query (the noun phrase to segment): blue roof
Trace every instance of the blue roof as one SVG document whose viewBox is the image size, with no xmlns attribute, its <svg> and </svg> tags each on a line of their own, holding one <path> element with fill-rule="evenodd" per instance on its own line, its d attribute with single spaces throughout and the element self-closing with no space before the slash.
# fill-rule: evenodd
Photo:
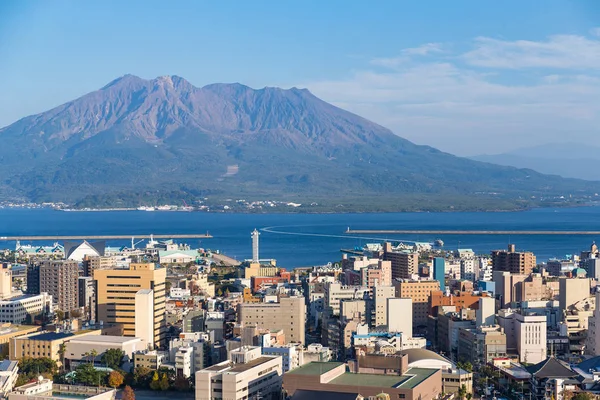
<svg viewBox="0 0 600 400">
<path fill-rule="evenodd" d="M 50 341 L 55 340 L 63 339 L 68 337 L 75 336 L 73 333 L 59 332 L 46 332 L 48 333 L 43 333 L 35 335 L 29 336 L 29 339 L 36 340 Z"/>
</svg>

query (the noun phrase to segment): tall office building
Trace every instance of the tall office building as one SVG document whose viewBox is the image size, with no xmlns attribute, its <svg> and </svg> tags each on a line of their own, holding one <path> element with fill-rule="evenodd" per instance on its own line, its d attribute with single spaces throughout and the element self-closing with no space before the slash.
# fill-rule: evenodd
<svg viewBox="0 0 600 400">
<path fill-rule="evenodd" d="M 95 282 L 92 277 L 87 276 L 83 276 L 78 278 L 78 303 L 79 307 L 84 308 L 86 313 L 86 317 L 91 320 L 95 320 Z"/>
<path fill-rule="evenodd" d="M 25 294 L 40 294 L 40 267 L 39 263 L 31 261 L 27 266 L 26 271 L 26 287 Z"/>
<path fill-rule="evenodd" d="M 413 307 L 413 328 L 423 327 L 427 326 L 430 307 L 430 299 L 432 291 L 439 291 L 439 282 L 435 280 L 422 280 L 418 281 L 412 280 L 404 280 L 395 284 L 396 290 L 396 297 L 405 298 L 411 298 Z"/>
<path fill-rule="evenodd" d="M 433 279 L 438 281 L 440 284 L 440 289 L 443 293 L 445 290 L 445 259 L 441 257 L 437 257 L 433 259 Z"/>
<path fill-rule="evenodd" d="M 254 263 L 258 263 L 259 261 L 259 237 L 260 233 L 255 229 L 251 234 L 252 240 L 252 262 Z"/>
<path fill-rule="evenodd" d="M 44 260 L 39 263 L 39 289 L 38 293 L 47 293 L 52 296 L 55 308 L 66 313 L 78 308 L 78 262 L 69 260 Z"/>
<path fill-rule="evenodd" d="M 516 252 L 514 244 L 510 244 L 507 250 L 496 250 L 491 252 L 493 271 L 503 271 L 510 272 L 514 274 L 521 274 L 528 275 L 532 272 L 536 265 L 536 256 L 530 252 Z"/>
<path fill-rule="evenodd" d="M 413 333 L 413 321 L 412 317 L 413 307 L 411 298 L 387 298 L 387 320 L 388 332 L 395 333 L 402 333 L 404 337 L 412 337 Z"/>
<path fill-rule="evenodd" d="M 137 318 L 153 318 L 154 344 L 160 346 L 164 344 L 166 332 L 165 305 L 165 291 L 166 269 L 157 267 L 152 263 L 131 263 L 129 268 L 108 270 L 102 269 L 94 271 L 94 279 L 96 283 L 96 304 L 97 310 L 96 314 L 98 319 L 105 322 L 124 324 L 124 336 L 136 336 L 136 294 L 143 289 L 149 289 L 153 291 L 153 303 L 154 315 L 138 315 Z"/>
</svg>

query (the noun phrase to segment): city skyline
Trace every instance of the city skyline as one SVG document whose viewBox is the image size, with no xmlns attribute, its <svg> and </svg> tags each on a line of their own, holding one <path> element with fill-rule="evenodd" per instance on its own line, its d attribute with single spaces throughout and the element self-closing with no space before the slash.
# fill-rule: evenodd
<svg viewBox="0 0 600 400">
<path fill-rule="evenodd" d="M 474 7 L 466 2 L 431 6 L 382 3 L 378 8 L 354 3 L 346 7 L 334 2 L 327 5 L 263 3 L 259 6 L 180 3 L 168 7 L 154 2 L 150 8 L 135 2 L 76 5 L 66 2 L 45 3 L 2 3 L 0 22 L 0 55 L 4 61 L 0 69 L 5 96 L 0 104 L 0 126 L 5 126 L 25 116 L 41 112 L 103 86 L 115 78 L 130 72 L 148 79 L 161 75 L 181 75 L 198 87 L 215 82 L 239 82 L 257 88 L 267 86 L 304 87 L 325 100 L 370 119 L 419 144 L 428 144 L 459 155 L 487 154 L 491 145 L 499 152 L 542 143 L 565 142 L 587 143 L 594 136 L 599 114 L 594 100 L 600 93 L 597 65 L 600 54 L 597 19 L 600 8 L 591 0 L 575 4 L 553 1 L 540 6 L 515 2 Z"/>
</svg>

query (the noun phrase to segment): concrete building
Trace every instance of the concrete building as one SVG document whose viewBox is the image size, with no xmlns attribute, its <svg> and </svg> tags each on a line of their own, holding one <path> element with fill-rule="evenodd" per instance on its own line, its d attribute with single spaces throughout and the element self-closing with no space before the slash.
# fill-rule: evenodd
<svg viewBox="0 0 600 400">
<path fill-rule="evenodd" d="M 387 298 L 387 323 L 388 331 L 392 333 L 401 333 L 407 337 L 412 337 L 413 333 L 413 320 L 412 316 L 413 310 L 412 298 Z"/>
<path fill-rule="evenodd" d="M 12 272 L 10 264 L 0 264 L 0 300 L 8 298 L 12 296 Z"/>
<path fill-rule="evenodd" d="M 430 308 L 429 305 L 431 293 L 439 290 L 439 282 L 435 280 L 402 280 L 396 284 L 396 297 L 403 298 L 408 298 L 412 299 L 413 307 L 413 329 L 420 327 L 426 327 Z"/>
<path fill-rule="evenodd" d="M 87 242 L 85 239 L 83 242 L 65 241 L 64 245 L 65 247 L 65 258 L 68 260 L 72 260 L 78 262 L 82 262 L 85 258 L 89 256 L 93 257 L 98 256 L 103 256 L 105 248 L 105 242 L 103 241 Z"/>
<path fill-rule="evenodd" d="M 590 279 L 570 278 L 561 277 L 559 280 L 559 305 L 562 310 L 566 310 L 578 302 L 591 296 L 590 293 Z"/>
<path fill-rule="evenodd" d="M 418 272 L 418 268 L 419 256 L 417 252 L 407 251 L 398 251 L 392 250 L 391 243 L 387 242 L 384 245 L 383 260 L 387 261 L 391 261 L 392 280 L 399 279 L 411 279 L 413 275 Z"/>
<path fill-rule="evenodd" d="M 135 336 L 140 338 L 145 345 L 146 349 L 150 349 L 154 348 L 155 342 L 155 335 L 156 335 L 154 322 L 152 318 L 145 317 L 138 317 L 134 319 L 134 326 Z M 154 313 L 154 291 L 151 289 L 141 289 L 135 293 L 134 300 L 134 308 L 136 316 L 152 316 Z"/>
<path fill-rule="evenodd" d="M 236 364 L 230 361 L 225 361 L 199 371 L 195 373 L 195 400 L 210 400 L 219 399 L 238 400 L 260 398 L 279 398 L 282 388 L 282 358 L 278 356 L 262 356 L 249 362 L 241 364 Z"/>
<path fill-rule="evenodd" d="M 160 351 L 153 350 L 151 351 L 141 351 L 134 354 L 134 367 L 136 368 L 139 366 L 147 368 L 151 370 L 158 370 L 163 363 L 167 363 L 169 360 L 169 353 Z"/>
<path fill-rule="evenodd" d="M 144 289 L 153 291 L 153 312 L 145 315 L 153 315 L 153 318 L 146 318 L 153 321 L 154 339 L 154 344 L 158 346 L 164 344 L 166 331 L 165 312 L 165 291 L 166 269 L 157 267 L 152 263 L 139 264 L 133 262 L 127 269 L 95 270 L 94 275 L 97 290 L 96 297 L 98 320 L 111 323 L 123 323 L 125 336 L 136 336 L 136 294 Z M 145 309 L 150 305 L 146 304 Z"/>
<path fill-rule="evenodd" d="M 329 282 L 324 287 L 324 291 L 325 307 L 331 308 L 332 314 L 334 316 L 339 316 L 340 310 L 340 302 L 345 299 L 362 299 L 369 295 L 371 288 L 358 286 L 344 286 L 339 283 L 335 283 Z"/>
<path fill-rule="evenodd" d="M 5 323 L 20 324 L 26 322 L 33 323 L 35 317 L 52 312 L 53 308 L 52 296 L 47 293 L 43 293 L 35 295 L 24 295 L 2 300 L 0 300 L 0 322 Z"/>
<path fill-rule="evenodd" d="M 183 332 L 186 333 L 201 332 L 205 330 L 205 323 L 204 325 L 205 317 L 205 310 L 201 309 L 196 309 L 188 312 L 183 318 Z"/>
<path fill-rule="evenodd" d="M 488 326 L 495 325 L 495 303 L 495 299 L 490 297 L 479 297 L 479 306 L 476 312 L 476 326 Z"/>
<path fill-rule="evenodd" d="M 205 330 L 211 333 L 213 342 L 221 342 L 224 340 L 225 320 L 225 313 L 216 311 L 210 311 L 206 313 L 205 326 Z"/>
<path fill-rule="evenodd" d="M 78 278 L 78 306 L 85 309 L 87 320 L 95 320 L 95 313 L 96 309 L 95 300 L 95 282 L 92 277 L 87 276 L 83 276 Z"/>
<path fill-rule="evenodd" d="M 67 312 L 78 308 L 78 265 L 76 261 L 64 260 L 45 260 L 40 262 L 39 267 L 39 293 L 47 293 L 52 297 L 55 308 Z"/>
<path fill-rule="evenodd" d="M 300 366 L 302 353 L 301 348 L 299 348 L 297 344 L 288 344 L 286 345 L 280 345 L 264 347 L 262 349 L 262 355 L 271 356 L 278 356 L 282 357 L 282 370 L 284 374 Z"/>
<path fill-rule="evenodd" d="M 8 393 L 12 391 L 18 378 L 18 362 L 5 359 L 0 362 L 0 396 L 3 398 L 7 398 Z"/>
<path fill-rule="evenodd" d="M 446 272 L 445 263 L 445 259 L 441 257 L 435 257 L 433 260 L 433 279 L 438 281 L 440 284 L 440 290 L 445 292 L 445 270 Z"/>
<path fill-rule="evenodd" d="M 0 327 L 0 354 L 8 358 L 9 352 L 9 344 L 11 339 L 17 337 L 27 335 L 41 330 L 41 326 L 21 325 L 14 325 L 10 323 L 3 323 Z"/>
<path fill-rule="evenodd" d="M 102 330 L 87 330 L 74 333 L 60 332 L 45 332 L 37 333 L 11 338 L 9 346 L 9 358 L 12 360 L 19 360 L 25 357 L 37 358 L 42 357 L 50 358 L 60 364 L 62 360 L 60 349 L 63 344 L 68 341 L 77 337 L 88 335 L 100 335 Z"/>
<path fill-rule="evenodd" d="M 361 269 L 361 285 L 367 287 L 372 288 L 380 285 L 383 286 L 388 286 L 392 284 L 392 280 L 391 261 L 378 260 L 378 264 L 367 266 Z"/>
<path fill-rule="evenodd" d="M 587 338 L 586 353 L 592 355 L 596 356 L 600 355 L 600 291 L 597 291 L 595 295 L 596 307 L 594 310 L 593 315 L 588 320 L 588 333 Z"/>
<path fill-rule="evenodd" d="M 135 353 L 146 349 L 145 345 L 140 338 L 119 336 L 99 335 L 87 335 L 83 336 L 76 336 L 70 339 L 65 342 L 65 349 L 64 358 L 68 369 L 73 369 L 80 364 L 89 361 L 87 357 L 94 350 L 98 353 L 94 362 L 98 362 L 98 366 L 102 366 L 100 360 L 103 353 L 110 349 L 116 349 L 120 350 L 128 357 L 132 360 Z"/>
<path fill-rule="evenodd" d="M 469 258 L 461 258 L 460 263 L 460 267 L 461 279 L 470 281 L 474 282 L 478 279 L 476 271 L 477 271 L 478 267 L 479 260 L 473 257 Z M 491 275 L 490 278 L 491 280 Z"/>
<path fill-rule="evenodd" d="M 387 313 L 387 300 L 390 298 L 394 298 L 396 290 L 394 286 L 376 286 L 373 291 L 374 293 L 373 297 L 374 309 L 375 318 L 372 324 L 376 327 L 387 325 L 388 316 Z"/>
<path fill-rule="evenodd" d="M 567 260 L 549 259 L 546 264 L 546 270 L 550 275 L 555 276 L 562 276 L 567 275 L 573 271 L 577 267 L 577 263 L 572 260 Z"/>
<path fill-rule="evenodd" d="M 496 250 L 491 252 L 492 264 L 493 271 L 503 271 L 510 272 L 514 274 L 521 274 L 528 275 L 532 272 L 536 265 L 536 258 L 534 254 L 530 252 L 516 252 L 514 244 L 508 245 L 508 250 Z"/>
<path fill-rule="evenodd" d="M 116 257 L 112 256 L 91 256 L 87 255 L 82 261 L 83 269 L 84 276 L 93 277 L 94 270 L 103 269 L 112 269 L 117 266 L 117 262 Z"/>
<path fill-rule="evenodd" d="M 284 330 L 287 343 L 291 342 L 305 344 L 305 331 L 306 309 L 305 301 L 303 297 L 280 297 L 278 303 L 244 303 L 239 305 L 239 321 L 244 325 L 254 325 L 261 329 L 268 329 L 272 331 L 280 330 Z"/>
<path fill-rule="evenodd" d="M 547 324 L 545 315 L 523 315 L 516 313 L 514 316 L 517 347 L 520 362 L 531 364 L 540 362 L 546 359 L 547 355 Z"/>
<path fill-rule="evenodd" d="M 379 368 L 373 368 L 369 362 L 362 370 L 373 371 L 374 373 L 361 372 L 357 373 L 347 372 L 345 364 L 337 362 L 321 363 L 313 362 L 300 367 L 284 375 L 284 387 L 288 396 L 292 396 L 299 390 L 309 390 L 323 392 L 351 393 L 374 398 L 382 393 L 388 394 L 390 398 L 411 400 L 424 399 L 436 399 L 442 391 L 442 374 L 440 369 L 415 368 L 401 369 L 399 374 L 394 372 L 399 370 L 398 367 L 386 369 L 387 373 L 381 372 Z M 391 361 L 390 357 L 386 361 Z"/>
<path fill-rule="evenodd" d="M 487 364 L 495 358 L 502 357 L 506 357 L 506 336 L 502 330 L 497 324 L 493 326 L 481 326 L 475 329 L 459 329 L 459 335 L 458 356 L 459 360 L 472 362 L 474 366 L 479 366 Z"/>
</svg>

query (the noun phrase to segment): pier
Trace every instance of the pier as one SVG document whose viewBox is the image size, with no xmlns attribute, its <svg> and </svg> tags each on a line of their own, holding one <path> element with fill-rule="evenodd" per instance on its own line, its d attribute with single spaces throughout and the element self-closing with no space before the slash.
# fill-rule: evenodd
<svg viewBox="0 0 600 400">
<path fill-rule="evenodd" d="M 143 235 L 139 234 L 119 235 L 64 235 L 24 236 L 0 236 L 0 241 L 14 241 L 18 240 L 23 241 L 50 241 L 73 240 L 121 240 L 125 239 L 129 240 L 134 237 L 137 239 L 205 239 L 214 237 L 207 233 L 203 234 L 155 234 Z"/>
<path fill-rule="evenodd" d="M 513 230 L 353 230 L 349 229 L 344 232 L 347 234 L 399 234 L 422 235 L 600 235 L 600 231 L 533 231 L 529 230 L 525 231 Z"/>
</svg>

